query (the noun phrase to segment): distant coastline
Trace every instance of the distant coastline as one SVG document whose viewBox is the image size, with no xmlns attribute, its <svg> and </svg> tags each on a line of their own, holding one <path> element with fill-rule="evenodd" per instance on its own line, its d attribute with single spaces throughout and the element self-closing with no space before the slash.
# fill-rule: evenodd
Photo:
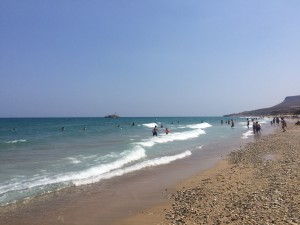
<svg viewBox="0 0 300 225">
<path fill-rule="evenodd" d="M 300 95 L 296 95 L 298 96 L 287 96 L 284 100 L 283 102 L 272 107 L 247 111 L 236 113 L 225 115 L 223 116 L 225 117 L 238 116 L 276 116 L 281 115 L 279 116 L 286 115 L 299 115 L 300 113 Z"/>
</svg>

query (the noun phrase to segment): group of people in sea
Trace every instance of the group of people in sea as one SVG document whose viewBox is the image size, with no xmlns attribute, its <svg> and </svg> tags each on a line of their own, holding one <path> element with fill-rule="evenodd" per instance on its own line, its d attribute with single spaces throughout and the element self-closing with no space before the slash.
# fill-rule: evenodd
<svg viewBox="0 0 300 225">
<path fill-rule="evenodd" d="M 280 124 L 280 120 L 279 117 L 274 117 L 272 121 L 271 119 L 271 125 L 277 125 L 275 124 L 279 125 Z M 283 119 L 283 118 L 284 117 L 280 118 Z"/>
<path fill-rule="evenodd" d="M 231 128 L 235 127 L 234 126 L 234 122 L 232 118 L 231 120 L 226 120 L 225 123 L 231 125 Z M 221 124 L 223 124 L 223 120 L 221 120 Z"/>
<path fill-rule="evenodd" d="M 159 131 L 159 130 L 156 125 L 155 126 L 152 131 L 153 136 L 157 136 Z M 167 127 L 165 130 L 165 134 L 168 135 L 169 132 L 170 134 L 170 131 Z M 163 126 L 160 127 L 163 128 Z"/>
<path fill-rule="evenodd" d="M 251 119 L 253 132 L 255 134 L 261 134 L 261 126 L 257 120 L 256 122 L 254 118 Z M 248 117 L 247 119 L 247 126 L 248 130 L 250 126 L 250 121 Z"/>
<path fill-rule="evenodd" d="M 279 117 L 281 118 L 277 117 L 274 117 L 272 121 L 271 119 L 271 125 L 277 125 L 275 124 L 280 125 L 281 123 L 282 131 L 285 132 L 286 130 L 287 124 L 284 118 L 285 117 Z M 299 123 L 300 125 L 300 122 Z"/>
<path fill-rule="evenodd" d="M 152 134 L 153 136 L 157 136 L 159 131 L 158 127 L 156 124 L 155 126 L 152 130 Z M 164 133 L 165 131 L 166 136 L 167 135 L 171 132 L 170 131 L 166 126 Z M 163 128 L 164 127 L 162 123 L 160 124 L 160 128 Z M 133 122 L 132 125 L 133 126 L 136 124 Z M 176 122 L 179 123 L 179 121 Z M 174 124 L 173 121 L 172 124 Z"/>
<path fill-rule="evenodd" d="M 253 121 L 253 133 L 256 134 L 261 134 L 261 125 L 257 122 L 259 121 Z"/>
<path fill-rule="evenodd" d="M 257 122 L 259 121 L 255 121 L 255 118 L 252 118 L 253 133 L 256 134 L 261 134 L 261 125 Z M 225 122 L 226 124 L 231 125 L 231 128 L 234 128 L 234 123 L 233 119 L 229 119 L 231 120 L 226 120 Z M 247 120 L 247 126 L 249 130 L 250 125 L 250 121 L 248 117 Z M 223 124 L 224 123 L 223 120 L 221 120 L 221 124 Z"/>
<path fill-rule="evenodd" d="M 152 132 L 153 136 L 157 136 L 159 131 L 158 127 L 156 124 L 155 126 L 152 130 Z M 167 128 L 165 128 L 165 134 L 169 134 L 170 132 L 171 131 Z M 160 124 L 160 128 L 163 128 L 164 127 L 162 123 Z M 131 126 L 135 126 L 135 122 L 132 122 Z M 120 127 L 119 123 L 117 126 Z M 179 123 L 179 121 L 176 122 Z M 174 124 L 173 121 L 172 124 Z"/>
</svg>

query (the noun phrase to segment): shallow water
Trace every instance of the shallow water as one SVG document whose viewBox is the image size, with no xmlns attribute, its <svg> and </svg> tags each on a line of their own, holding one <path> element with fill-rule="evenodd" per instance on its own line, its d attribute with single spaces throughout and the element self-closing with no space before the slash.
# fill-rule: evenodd
<svg viewBox="0 0 300 225">
<path fill-rule="evenodd" d="M 18 119 L 0 119 L 0 205 L 6 204 L 66 187 L 88 184 L 134 172 L 167 164 L 197 155 L 199 157 L 217 154 L 215 146 L 225 146 L 233 142 L 242 141 L 254 135 L 246 126 L 246 118 L 234 118 L 235 126 L 231 128 L 222 117 L 174 117 L 140 118 L 119 118 L 115 119 L 97 118 L 50 118 Z M 152 137 L 152 130 L 155 125 L 159 128 L 158 137 Z M 262 127 L 269 125 L 268 119 L 260 120 Z M 171 131 L 167 136 L 164 131 L 166 127 Z M 224 120 L 223 125 L 219 122 Z"/>
</svg>

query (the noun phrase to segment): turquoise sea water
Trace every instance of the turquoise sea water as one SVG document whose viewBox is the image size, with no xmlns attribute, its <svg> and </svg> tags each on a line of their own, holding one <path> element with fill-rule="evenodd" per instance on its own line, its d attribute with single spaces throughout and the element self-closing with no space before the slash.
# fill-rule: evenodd
<svg viewBox="0 0 300 225">
<path fill-rule="evenodd" d="M 137 171 L 170 163 L 192 156 L 195 152 L 205 154 L 206 147 L 214 143 L 221 143 L 225 140 L 227 141 L 247 138 L 252 135 L 252 131 L 246 127 L 246 118 L 234 118 L 235 125 L 233 129 L 225 122 L 228 118 L 216 117 L 170 117 L 148 118 L 137 117 L 139 118 L 119 118 L 115 119 L 101 118 L 48 118 L 0 119 L 0 206 L 66 187 L 83 185 L 97 182 Z M 152 137 L 152 130 L 155 125 L 159 128 L 158 137 Z M 263 124 L 268 124 L 268 118 L 259 122 Z M 164 131 L 166 127 L 171 131 L 167 136 Z"/>
</svg>

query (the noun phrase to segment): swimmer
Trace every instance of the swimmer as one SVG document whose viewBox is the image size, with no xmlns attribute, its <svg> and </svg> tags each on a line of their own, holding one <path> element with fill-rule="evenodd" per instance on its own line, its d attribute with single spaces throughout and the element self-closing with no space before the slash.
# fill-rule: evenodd
<svg viewBox="0 0 300 225">
<path fill-rule="evenodd" d="M 152 131 L 153 135 L 153 136 L 157 136 L 157 132 L 158 132 L 157 126 L 155 126 Z"/>
</svg>

